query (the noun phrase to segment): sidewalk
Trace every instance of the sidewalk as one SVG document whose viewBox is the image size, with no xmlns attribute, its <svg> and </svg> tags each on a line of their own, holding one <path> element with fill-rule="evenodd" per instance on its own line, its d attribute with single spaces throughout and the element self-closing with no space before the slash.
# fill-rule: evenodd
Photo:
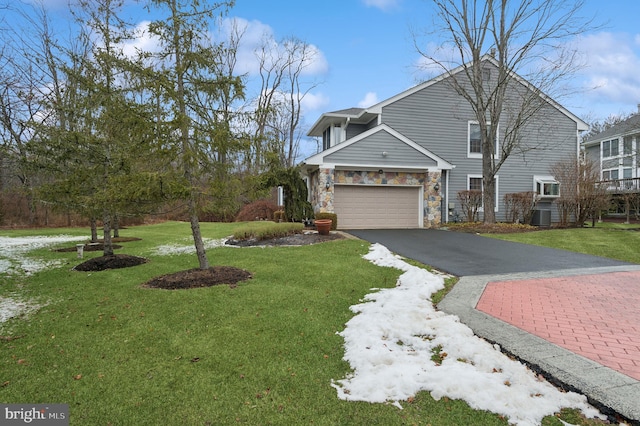
<svg viewBox="0 0 640 426">
<path fill-rule="evenodd" d="M 514 355 L 562 387 L 582 393 L 605 414 L 619 414 L 633 424 L 640 424 L 640 266 L 614 266 L 595 268 L 462 277 L 453 289 L 437 307 L 443 311 L 456 315 L 478 335 L 501 346 L 504 351 Z"/>
</svg>

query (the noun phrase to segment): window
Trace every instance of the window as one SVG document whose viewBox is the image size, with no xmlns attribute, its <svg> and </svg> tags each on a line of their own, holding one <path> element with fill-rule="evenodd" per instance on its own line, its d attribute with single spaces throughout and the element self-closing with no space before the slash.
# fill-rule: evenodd
<svg viewBox="0 0 640 426">
<path fill-rule="evenodd" d="M 334 124 L 326 128 L 323 132 L 323 150 L 328 149 L 336 145 L 345 140 L 345 133 L 340 125 L 341 124 Z"/>
<path fill-rule="evenodd" d="M 623 171 L 623 178 L 626 179 L 632 178 L 632 168 L 624 168 Z"/>
<path fill-rule="evenodd" d="M 476 122 L 469 122 L 468 129 L 468 158 L 482 158 L 482 145 L 481 138 L 480 125 Z M 497 154 L 498 144 L 497 134 L 496 139 L 494 143 L 495 151 Z"/>
<path fill-rule="evenodd" d="M 534 176 L 535 189 L 535 193 L 540 197 L 547 198 L 556 197 L 560 197 L 560 185 L 553 177 L 549 176 Z"/>
<path fill-rule="evenodd" d="M 632 144 L 633 141 L 631 137 L 625 137 L 623 143 L 623 154 L 626 156 L 631 155 L 633 151 Z"/>
<path fill-rule="evenodd" d="M 603 171 L 603 179 L 604 181 L 613 180 L 617 180 L 619 177 L 619 173 L 618 169 L 613 169 L 611 170 L 607 170 Z"/>
<path fill-rule="evenodd" d="M 471 190 L 482 191 L 483 187 L 482 182 L 482 178 L 476 177 L 470 177 L 469 180 L 469 190 Z"/>
<path fill-rule="evenodd" d="M 484 191 L 483 184 L 483 179 L 481 175 L 467 175 L 467 189 L 471 191 L 475 190 L 480 191 Z M 499 180 L 497 175 L 495 178 L 495 207 L 494 211 L 498 213 L 499 195 L 499 188 L 498 186 Z M 483 212 L 483 207 L 480 207 L 479 211 Z"/>
<path fill-rule="evenodd" d="M 612 139 L 614 140 L 603 141 L 602 144 L 602 157 L 605 158 L 609 157 L 618 156 L 619 154 L 619 146 L 618 139 Z"/>
</svg>

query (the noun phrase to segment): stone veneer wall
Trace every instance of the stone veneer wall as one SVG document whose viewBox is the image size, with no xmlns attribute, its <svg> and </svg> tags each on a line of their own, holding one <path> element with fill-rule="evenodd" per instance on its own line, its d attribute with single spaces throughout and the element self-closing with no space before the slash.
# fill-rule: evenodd
<svg viewBox="0 0 640 426">
<path fill-rule="evenodd" d="M 424 227 L 428 228 L 440 225 L 442 220 L 441 207 L 442 198 L 440 192 L 433 189 L 436 184 L 441 185 L 441 172 L 418 173 L 396 172 L 386 172 L 381 174 L 373 171 L 348 171 L 325 168 L 311 174 L 311 186 L 312 192 L 311 201 L 315 212 L 334 212 L 334 184 L 392 185 L 416 186 L 420 185 L 424 187 Z M 329 189 L 325 188 L 329 182 Z"/>
</svg>

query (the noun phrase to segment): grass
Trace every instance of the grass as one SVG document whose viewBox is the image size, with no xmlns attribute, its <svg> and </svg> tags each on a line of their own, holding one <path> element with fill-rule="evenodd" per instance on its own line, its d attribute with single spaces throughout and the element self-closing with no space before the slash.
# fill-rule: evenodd
<svg viewBox="0 0 640 426">
<path fill-rule="evenodd" d="M 59 253 L 44 248 L 31 254 L 47 260 L 63 260 L 65 265 L 26 277 L 0 276 L 0 295 L 18 295 L 23 299 L 35 299 L 47 305 L 27 318 L 13 319 L 1 325 L 0 335 L 15 338 L 0 340 L 0 400 L 5 403 L 69 403 L 71 425 L 152 425 L 303 424 L 330 425 L 342 424 L 419 425 L 506 425 L 506 420 L 496 415 L 473 410 L 463 402 L 444 398 L 435 402 L 427 392 L 421 392 L 400 410 L 392 405 L 341 401 L 330 384 L 332 379 L 342 379 L 349 371 L 349 365 L 343 361 L 343 340 L 336 334 L 354 314 L 348 309 L 374 288 L 393 288 L 400 272 L 394 269 L 376 267 L 361 257 L 368 251 L 368 243 L 349 239 L 309 246 L 256 248 L 218 248 L 207 251 L 211 264 L 234 266 L 251 271 L 255 277 L 233 289 L 226 286 L 174 291 L 143 289 L 139 285 L 157 275 L 197 267 L 196 255 L 157 256 L 154 248 L 168 244 L 191 244 L 189 224 L 172 222 L 121 230 L 122 237 L 138 237 L 142 240 L 125 243 L 119 252 L 148 257 L 151 262 L 134 268 L 90 273 L 70 271 L 79 261 L 74 253 Z M 224 238 L 246 224 L 200 224 L 206 238 Z M 0 235 L 20 236 L 54 234 L 85 235 L 85 229 L 1 231 Z"/>
<path fill-rule="evenodd" d="M 609 258 L 632 263 L 640 263 L 640 227 L 636 225 L 628 225 L 616 223 L 597 223 L 595 227 L 541 230 L 532 232 L 501 234 L 482 234 L 489 237 L 505 240 L 561 249 Z"/>
</svg>

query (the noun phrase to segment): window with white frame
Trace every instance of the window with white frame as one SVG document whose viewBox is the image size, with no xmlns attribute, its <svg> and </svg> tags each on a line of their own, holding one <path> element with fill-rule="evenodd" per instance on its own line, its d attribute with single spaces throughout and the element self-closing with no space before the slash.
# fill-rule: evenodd
<svg viewBox="0 0 640 426">
<path fill-rule="evenodd" d="M 611 139 L 613 140 L 602 141 L 602 158 L 614 157 L 619 155 L 619 139 Z"/>
<path fill-rule="evenodd" d="M 605 181 L 611 180 L 615 180 L 619 179 L 619 171 L 616 167 L 616 169 L 604 170 L 603 173 L 602 179 Z"/>
<path fill-rule="evenodd" d="M 482 158 L 482 144 L 480 126 L 477 121 L 468 121 L 468 158 Z M 497 134 L 494 142 L 494 146 L 496 155 L 497 155 L 498 143 Z"/>
<path fill-rule="evenodd" d="M 483 192 L 484 191 L 483 180 L 482 175 L 467 175 L 467 189 L 471 191 L 475 190 Z M 499 177 L 495 175 L 495 206 L 494 211 L 498 213 L 499 187 Z M 480 212 L 484 211 L 484 207 L 482 205 L 479 210 Z"/>
<path fill-rule="evenodd" d="M 554 177 L 550 176 L 534 176 L 534 191 L 538 197 L 545 198 L 555 198 L 560 196 L 560 185 L 558 181 Z"/>
</svg>

